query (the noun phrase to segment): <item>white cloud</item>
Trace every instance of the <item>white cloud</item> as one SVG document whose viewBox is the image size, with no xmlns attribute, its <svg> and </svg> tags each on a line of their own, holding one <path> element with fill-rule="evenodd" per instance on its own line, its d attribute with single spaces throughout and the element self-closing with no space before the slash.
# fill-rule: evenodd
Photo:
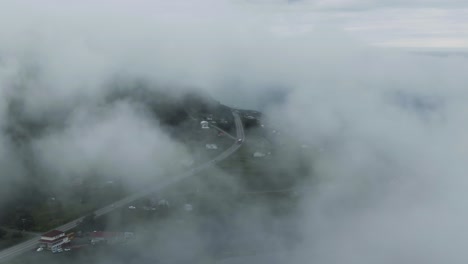
<svg viewBox="0 0 468 264">
<path fill-rule="evenodd" d="M 167 157 L 152 162 L 162 148 L 174 153 L 178 146 L 167 145 L 168 137 L 142 113 L 128 105 L 119 105 L 94 116 L 95 104 L 106 90 L 101 86 L 114 76 L 142 76 L 164 84 L 191 85 L 205 88 L 222 101 L 253 106 L 259 97 L 270 91 L 270 87 L 285 87 L 289 92 L 286 103 L 268 111 L 299 140 L 310 141 L 316 146 L 328 142 L 329 151 L 318 158 L 315 167 L 320 180 L 312 197 L 304 202 L 303 231 L 308 235 L 303 246 L 312 254 L 297 254 L 297 262 L 402 263 L 431 262 L 463 263 L 466 257 L 461 245 L 466 244 L 468 215 L 464 213 L 467 138 L 466 133 L 466 71 L 468 60 L 461 58 L 418 57 L 394 51 L 369 47 L 362 43 L 389 43 L 394 45 L 452 47 L 465 45 L 465 10 L 388 9 L 381 11 L 349 12 L 349 6 L 395 5 L 400 2 L 348 1 L 341 11 L 319 11 L 315 6 L 342 6 L 342 2 L 317 2 L 309 9 L 301 9 L 306 3 L 289 6 L 277 5 L 237 5 L 230 2 L 197 1 L 189 4 L 179 1 L 81 2 L 71 5 L 56 1 L 44 1 L 33 4 L 28 2 L 0 3 L 0 14 L 8 23 L 0 24 L 0 54 L 9 59 L 1 68 L 0 82 L 8 87 L 1 93 L 11 93 L 9 83 L 20 80 L 25 66 L 33 65 L 40 69 L 39 78 L 24 84 L 25 111 L 34 117 L 72 105 L 78 97 L 83 104 L 64 131 L 50 134 L 34 143 L 45 166 L 62 174 L 82 174 L 93 168 L 111 174 L 150 176 Z"/>
<path fill-rule="evenodd" d="M 138 107 L 124 102 L 120 102 L 109 108 L 98 108 L 80 109 L 75 112 L 68 122 L 67 128 L 63 131 L 52 132 L 37 140 L 33 145 L 35 152 L 47 170 L 67 180 L 86 175 L 98 175 L 121 179 L 124 179 L 128 186 L 137 186 L 142 183 L 147 184 L 154 181 L 161 180 L 171 167 L 178 164 L 177 160 L 186 159 L 187 151 L 181 146 L 176 144 L 164 133 L 160 130 L 159 125 L 148 113 Z"/>
</svg>

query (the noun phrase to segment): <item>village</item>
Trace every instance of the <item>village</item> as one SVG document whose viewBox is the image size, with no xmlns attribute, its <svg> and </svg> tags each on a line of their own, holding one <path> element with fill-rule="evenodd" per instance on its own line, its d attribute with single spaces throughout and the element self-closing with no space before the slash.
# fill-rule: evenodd
<svg viewBox="0 0 468 264">
<path fill-rule="evenodd" d="M 102 245 L 112 246 L 117 245 L 122 245 L 130 243 L 136 239 L 135 232 L 128 230 L 121 226 L 116 230 L 109 231 L 104 225 L 96 224 L 99 221 L 107 221 L 111 218 L 126 218 L 134 220 L 144 214 L 146 218 L 148 214 L 161 219 L 170 214 L 174 215 L 173 212 L 182 212 L 177 218 L 181 221 L 188 215 L 198 210 L 200 205 L 196 198 L 200 188 L 194 183 L 184 184 L 191 186 L 190 191 L 182 190 L 176 185 L 166 190 L 167 197 L 172 197 L 170 205 L 168 200 L 163 198 L 159 199 L 155 197 L 147 197 L 138 201 L 131 205 L 128 205 L 114 213 L 98 219 L 98 218 L 92 215 L 88 215 L 78 222 L 76 227 L 66 232 L 54 229 L 41 235 L 35 251 L 55 254 L 78 250 L 83 248 L 98 247 Z M 207 114 L 198 121 L 200 125 L 197 132 L 201 133 L 204 143 L 204 148 L 206 152 L 202 156 L 218 155 L 235 137 L 225 130 L 230 129 L 226 126 L 227 120 L 222 117 L 216 117 L 211 114 Z M 261 160 L 273 154 L 271 148 L 265 147 L 268 143 L 262 143 L 261 137 L 257 137 L 251 144 L 247 151 L 246 155 L 252 158 Z M 263 124 L 258 124 L 258 116 L 254 117 L 252 113 L 248 111 L 240 113 L 245 124 L 260 128 L 265 133 Z M 194 166 L 194 160 L 183 160 L 181 165 L 184 167 L 190 167 Z M 280 134 L 275 129 L 269 132 L 273 134 Z M 246 194 L 251 194 L 251 192 L 246 192 Z M 111 203 L 110 207 L 114 207 Z"/>
<path fill-rule="evenodd" d="M 66 232 L 58 230 L 53 230 L 41 235 L 38 246 L 36 250 L 37 252 L 48 251 L 55 253 L 59 253 L 79 249 L 83 247 L 92 246 L 99 244 L 103 244 L 112 245 L 126 243 L 135 237 L 133 232 L 116 232 L 96 231 L 84 233 L 80 232 L 77 233 L 73 232 Z"/>
<path fill-rule="evenodd" d="M 203 173 L 197 173 L 197 177 L 181 180 L 164 188 L 157 192 L 150 192 L 144 195 L 135 194 L 128 197 L 139 196 L 138 200 L 133 198 L 131 202 L 105 200 L 100 201 L 102 208 L 93 212 L 88 210 L 77 220 L 43 233 L 37 238 L 34 248 L 19 261 L 37 258 L 53 261 L 69 260 L 103 254 L 110 251 L 115 253 L 138 251 L 149 237 L 153 238 L 149 244 L 164 243 L 174 235 L 197 229 L 204 230 L 218 245 L 209 252 L 212 256 L 227 256 L 237 251 L 246 252 L 252 247 L 240 242 L 233 246 L 229 239 L 217 238 L 218 234 L 213 233 L 204 226 L 213 224 L 230 226 L 235 224 L 230 221 L 219 221 L 219 219 L 260 202 L 273 201 L 272 206 L 283 212 L 292 210 L 296 195 L 291 189 L 291 177 L 284 177 L 280 170 L 267 169 L 276 156 L 275 145 L 282 145 L 280 132 L 267 123 L 260 122 L 260 112 L 245 110 L 235 110 L 243 125 L 248 128 L 249 138 L 239 138 L 232 126 L 231 113 L 216 112 L 194 115 L 190 115 L 190 133 L 176 133 L 180 141 L 191 148 L 191 158 L 184 157 L 176 162 L 182 170 L 191 170 L 215 159 L 228 149 L 246 143 L 238 152 L 215 167 L 204 169 Z M 93 197 L 98 197 L 119 186 L 119 179 L 104 178 L 94 184 L 84 185 L 83 181 L 77 182 L 74 187 L 80 189 L 89 186 L 95 186 L 79 196 L 81 203 L 97 202 Z M 225 186 L 228 175 L 236 175 L 238 184 Z M 55 196 L 48 203 L 53 206 L 62 198 Z M 239 167 L 243 167 L 244 173 L 239 174 Z M 166 233 L 168 228 L 173 230 L 173 234 Z M 158 250 L 160 255 L 164 255 L 164 250 Z"/>
</svg>

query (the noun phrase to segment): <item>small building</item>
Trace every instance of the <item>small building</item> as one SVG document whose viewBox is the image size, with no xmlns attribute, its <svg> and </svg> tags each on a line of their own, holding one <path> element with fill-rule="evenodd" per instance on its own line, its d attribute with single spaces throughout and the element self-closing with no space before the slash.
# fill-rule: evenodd
<svg viewBox="0 0 468 264">
<path fill-rule="evenodd" d="M 190 167 L 194 165 L 194 160 L 192 159 L 184 159 L 180 161 L 180 165 L 183 167 L 187 167 L 186 168 Z"/>
<path fill-rule="evenodd" d="M 54 252 L 62 248 L 62 245 L 67 243 L 71 241 L 70 240 L 69 237 L 65 235 L 65 232 L 57 230 L 53 230 L 49 232 L 42 235 L 39 241 L 41 247 L 46 248 L 44 249 L 50 250 Z"/>
<path fill-rule="evenodd" d="M 201 121 L 200 124 L 201 124 L 201 128 L 204 129 L 209 129 L 209 122 L 205 121 Z"/>
<path fill-rule="evenodd" d="M 74 177 L 73 179 L 72 177 L 71 184 L 74 187 L 82 186 L 84 181 L 82 177 Z"/>
<path fill-rule="evenodd" d="M 193 210 L 193 206 L 190 204 L 188 203 L 184 205 L 184 210 L 188 212 L 192 211 Z"/>
<path fill-rule="evenodd" d="M 90 232 L 91 244 L 104 243 L 111 244 L 122 243 L 126 241 L 126 240 L 134 237 L 134 233 L 132 232 L 109 232 L 99 231 L 95 231 L 91 233 Z"/>
<path fill-rule="evenodd" d="M 257 158 L 261 158 L 266 156 L 266 154 L 261 152 L 254 152 L 253 155 L 253 157 Z"/>
<path fill-rule="evenodd" d="M 219 149 L 218 148 L 216 144 L 206 144 L 205 147 L 206 145 L 206 149 L 213 150 Z"/>
<path fill-rule="evenodd" d="M 169 208 L 170 206 L 168 201 L 164 199 L 162 199 L 158 201 L 158 206 L 160 207 L 164 207 Z"/>
</svg>

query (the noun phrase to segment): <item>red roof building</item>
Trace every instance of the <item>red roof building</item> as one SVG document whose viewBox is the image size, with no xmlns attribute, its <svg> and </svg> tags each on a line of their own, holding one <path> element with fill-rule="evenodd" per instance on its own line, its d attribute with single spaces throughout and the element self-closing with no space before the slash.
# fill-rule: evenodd
<svg viewBox="0 0 468 264">
<path fill-rule="evenodd" d="M 46 233 L 41 236 L 42 237 L 46 239 L 46 240 L 49 239 L 53 239 L 57 237 L 63 236 L 66 234 L 62 231 L 57 230 L 53 230 Z"/>
<path fill-rule="evenodd" d="M 90 233 L 91 241 L 92 244 L 103 242 L 112 244 L 125 241 L 127 239 L 133 237 L 133 233 L 129 232 L 111 232 L 99 231 L 95 231 Z"/>
<path fill-rule="evenodd" d="M 102 238 L 106 239 L 113 238 L 113 237 L 121 235 L 123 233 L 117 232 L 108 232 L 100 231 L 96 231 L 91 233 L 90 232 L 90 237 L 95 238 Z"/>
<path fill-rule="evenodd" d="M 42 246 L 43 247 L 50 250 L 55 251 L 60 248 L 61 248 L 64 243 L 68 243 L 69 242 L 69 238 L 65 235 L 65 232 L 57 230 L 52 230 L 42 235 L 39 241 L 39 242 Z"/>
</svg>

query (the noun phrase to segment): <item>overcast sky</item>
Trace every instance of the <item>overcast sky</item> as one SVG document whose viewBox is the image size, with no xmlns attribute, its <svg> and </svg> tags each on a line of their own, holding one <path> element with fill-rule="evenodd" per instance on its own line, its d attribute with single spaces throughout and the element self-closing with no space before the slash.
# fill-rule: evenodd
<svg viewBox="0 0 468 264">
<path fill-rule="evenodd" d="M 368 44 L 391 47 L 412 48 L 449 49 L 468 49 L 468 4 L 461 0 L 450 0 L 446 1 L 438 0 L 411 0 L 407 1 L 393 0 L 378 1 L 374 0 L 298 0 L 294 1 L 280 0 L 243 0 L 223 1 L 199 0 L 188 3 L 139 0 L 130 4 L 123 1 L 81 1 L 73 4 L 50 0 L 33 3 L 29 1 L 13 1 L 2 0 L 2 5 L 8 7 L 3 9 L 3 16 L 8 17 L 19 12 L 30 15 L 31 19 L 44 12 L 54 12 L 52 19 L 78 15 L 84 12 L 91 17 L 101 15 L 102 8 L 107 8 L 106 14 L 115 17 L 120 15 L 129 16 L 135 19 L 146 19 L 151 16 L 177 17 L 182 14 L 191 19 L 213 19 L 217 17 L 230 18 L 225 16 L 235 9 L 256 13 L 256 17 L 268 16 L 269 22 L 264 24 L 277 33 L 288 34 L 306 34 L 324 23 L 345 31 Z M 13 28 L 24 22 L 15 18 L 7 27 Z"/>
<path fill-rule="evenodd" d="M 290 33 L 305 34 L 317 24 L 317 20 L 325 20 L 345 30 L 354 36 L 369 44 L 389 47 L 443 49 L 468 49 L 468 25 L 467 18 L 468 6 L 465 1 L 394 1 L 336 0 L 312 1 L 304 0 L 302 1 L 290 1 L 289 10 L 287 14 L 282 13 L 282 19 L 288 20 L 288 23 L 293 22 L 295 28 L 282 28 Z M 267 7 L 272 1 L 254 1 L 256 3 Z M 277 7 L 279 9 L 281 1 L 277 1 Z M 269 7 L 274 10 L 276 7 Z"/>
</svg>

